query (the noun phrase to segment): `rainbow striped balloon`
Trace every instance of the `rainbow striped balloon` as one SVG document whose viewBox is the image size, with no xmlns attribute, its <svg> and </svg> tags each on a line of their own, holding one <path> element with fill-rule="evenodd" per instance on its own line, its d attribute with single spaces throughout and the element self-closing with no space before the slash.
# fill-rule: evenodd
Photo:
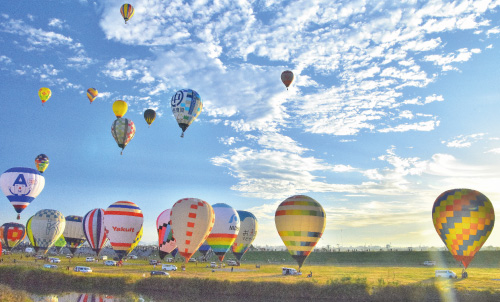
<svg viewBox="0 0 500 302">
<path fill-rule="evenodd" d="M 218 257 L 220 261 L 223 261 L 225 255 L 237 238 L 240 226 L 240 220 L 237 211 L 227 204 L 221 203 L 217 203 L 212 206 L 215 214 L 215 222 L 212 231 L 207 239 L 207 243 Z"/>
<path fill-rule="evenodd" d="M 143 228 L 143 215 L 141 210 L 135 203 L 128 201 L 118 201 L 109 206 L 104 213 L 104 224 L 107 236 L 113 249 L 120 260 L 131 252 L 138 244 L 142 238 Z"/>
<path fill-rule="evenodd" d="M 326 223 L 326 215 L 324 210 L 320 204 L 315 200 L 305 195 L 297 195 L 288 198 L 279 205 L 275 214 L 275 222 L 277 230 L 280 236 L 292 257 L 299 263 L 299 270 L 306 259 L 312 251 L 322 236 Z"/>
</svg>

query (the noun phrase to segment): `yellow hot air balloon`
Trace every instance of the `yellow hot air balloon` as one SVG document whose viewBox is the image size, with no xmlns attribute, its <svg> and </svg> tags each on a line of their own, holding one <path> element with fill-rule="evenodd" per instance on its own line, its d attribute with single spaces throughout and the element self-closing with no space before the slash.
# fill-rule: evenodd
<svg viewBox="0 0 500 302">
<path fill-rule="evenodd" d="M 177 201 L 173 206 L 171 210 L 171 226 L 173 234 L 177 244 L 179 254 L 183 256 L 187 262 L 207 238 L 212 230 L 215 220 L 214 210 L 211 205 L 201 199 L 193 198 L 185 198 Z"/>
<path fill-rule="evenodd" d="M 41 88 L 40 88 L 38 93 L 39 97 L 42 102 L 42 106 L 51 96 L 51 90 L 49 88 L 43 87 Z"/>
<path fill-rule="evenodd" d="M 320 204 L 315 200 L 305 195 L 297 195 L 288 198 L 280 204 L 275 213 L 275 222 L 277 230 L 280 236 L 292 257 L 298 262 L 300 269 L 306 259 L 312 251 L 321 237 L 325 228 L 326 222 L 326 215 L 324 210 Z"/>
<path fill-rule="evenodd" d="M 114 102 L 112 109 L 117 118 L 120 118 L 124 116 L 128 109 L 128 105 L 125 101 L 121 100 L 118 100 Z"/>
<path fill-rule="evenodd" d="M 90 102 L 90 104 L 93 102 L 98 95 L 98 91 L 94 88 L 89 88 L 87 91 L 87 96 Z"/>
</svg>

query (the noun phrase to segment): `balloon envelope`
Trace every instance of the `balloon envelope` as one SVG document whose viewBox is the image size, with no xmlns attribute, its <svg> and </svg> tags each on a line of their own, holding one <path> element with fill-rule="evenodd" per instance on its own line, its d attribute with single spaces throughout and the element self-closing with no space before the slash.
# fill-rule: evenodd
<svg viewBox="0 0 500 302">
<path fill-rule="evenodd" d="M 114 102 L 112 108 L 114 113 L 117 118 L 120 118 L 124 116 L 128 109 L 128 105 L 125 101 L 121 100 L 118 100 Z"/>
<path fill-rule="evenodd" d="M 151 125 L 155 119 L 156 117 L 156 112 L 152 109 L 147 109 L 144 113 L 144 117 L 148 125 Z"/>
<path fill-rule="evenodd" d="M 157 219 L 156 223 L 158 235 L 159 243 L 159 255 L 162 260 L 164 257 L 173 251 L 177 247 L 175 238 L 173 236 L 171 225 L 171 220 L 170 216 L 171 210 L 167 209 L 160 214 Z"/>
<path fill-rule="evenodd" d="M 131 120 L 124 118 L 117 118 L 113 123 L 111 128 L 111 132 L 116 142 L 120 148 L 124 149 L 134 136 L 136 131 L 135 124 Z"/>
<path fill-rule="evenodd" d="M 82 225 L 84 234 L 86 239 L 90 246 L 96 253 L 98 255 L 105 244 L 107 240 L 104 224 L 104 209 L 97 208 L 88 212 L 83 218 Z"/>
<path fill-rule="evenodd" d="M 138 244 L 142 238 L 143 226 L 143 215 L 141 210 L 135 203 L 128 201 L 118 201 L 109 206 L 104 213 L 104 224 L 108 238 L 113 249 L 120 260 L 131 252 Z"/>
<path fill-rule="evenodd" d="M 4 249 L 10 251 L 21 242 L 23 241 L 26 236 L 25 226 L 21 224 L 11 222 L 3 224 L 0 228 L 0 240 L 2 244 Z"/>
<path fill-rule="evenodd" d="M 279 205 L 275 214 L 275 223 L 278 232 L 289 252 L 299 265 L 299 269 L 312 251 L 321 237 L 326 224 L 326 217 L 325 212 L 320 204 L 316 200 L 304 195 L 297 195 L 288 198 Z"/>
<path fill-rule="evenodd" d="M 493 206 L 489 199 L 484 195 L 477 191 L 469 189 L 452 189 L 444 192 L 438 196 L 434 203 L 432 210 L 432 217 L 435 228 L 438 234 L 456 260 L 459 261 L 467 268 L 469 264 L 488 238 L 493 228 L 495 218 Z"/>
<path fill-rule="evenodd" d="M 33 235 L 31 224 L 34 215 L 27 220 L 26 227 L 26 235 L 31 244 L 35 250 L 35 252 L 38 252 L 39 248 L 36 243 L 36 241 Z"/>
<path fill-rule="evenodd" d="M 211 249 L 210 245 L 208 245 L 206 241 L 199 247 L 198 251 L 205 257 L 210 249 Z"/>
<path fill-rule="evenodd" d="M 182 130 L 182 134 L 181 137 L 183 137 L 184 132 L 199 115 L 202 111 L 203 105 L 200 95 L 195 91 L 191 89 L 183 89 L 176 92 L 172 97 L 171 102 L 171 106 L 173 114 L 177 121 L 179 126 Z"/>
<path fill-rule="evenodd" d="M 285 85 L 287 89 L 287 91 L 289 86 L 290 86 L 294 79 L 294 75 L 292 71 L 286 70 L 287 71 L 283 71 L 281 75 L 281 79 L 284 85 Z"/>
<path fill-rule="evenodd" d="M 120 9 L 120 12 L 122 16 L 124 19 L 125 23 L 133 16 L 135 11 L 134 10 L 133 6 L 129 4 L 123 4 Z"/>
<path fill-rule="evenodd" d="M 0 177 L 0 186 L 3 192 L 14 207 L 16 212 L 20 214 L 41 192 L 43 190 L 45 183 L 45 179 L 38 171 L 30 168 L 19 167 L 15 167 L 4 172 Z M 19 214 L 17 219 L 21 219 Z"/>
<path fill-rule="evenodd" d="M 87 96 L 91 104 L 93 102 L 98 95 L 98 91 L 94 88 L 89 88 L 87 91 Z"/>
<path fill-rule="evenodd" d="M 47 155 L 43 154 L 39 154 L 35 159 L 35 162 L 37 170 L 41 173 L 43 173 L 47 168 L 49 164 L 49 159 Z"/>
<path fill-rule="evenodd" d="M 212 230 L 215 218 L 213 209 L 208 203 L 200 199 L 194 198 L 185 198 L 177 201 L 173 206 L 171 210 L 171 223 L 173 234 L 176 240 L 180 255 L 184 257 L 186 262 L 188 261 L 206 239 Z"/>
<path fill-rule="evenodd" d="M 49 209 L 44 209 L 37 212 L 31 219 L 31 229 L 32 235 L 35 241 L 38 248 L 45 254 L 49 248 L 53 246 L 56 241 L 63 233 L 66 223 L 65 218 L 60 211 Z"/>
<path fill-rule="evenodd" d="M 43 87 L 41 88 L 40 88 L 38 93 L 39 97 L 43 105 L 51 96 L 51 90 L 49 88 Z"/>
<path fill-rule="evenodd" d="M 232 251 L 239 262 L 242 257 L 248 250 L 256 237 L 257 233 L 258 225 L 256 217 L 252 213 L 245 211 L 237 211 L 240 219 L 240 229 L 237 237 L 235 241 L 232 246 Z"/>
<path fill-rule="evenodd" d="M 212 206 L 215 216 L 215 222 L 212 230 L 207 239 L 206 238 L 207 243 L 218 257 L 220 261 L 223 261 L 225 255 L 235 241 L 239 231 L 240 225 L 239 217 L 237 211 L 227 204 L 221 203 L 217 203 Z"/>
<path fill-rule="evenodd" d="M 64 248 L 66 245 L 66 241 L 64 237 L 64 235 L 61 235 L 56 241 L 54 244 L 54 247 L 56 247 L 58 253 L 60 253 L 63 247 Z"/>
<path fill-rule="evenodd" d="M 66 225 L 63 233 L 66 243 L 66 245 L 69 249 L 72 254 L 74 254 L 77 248 L 82 246 L 86 239 L 85 235 L 83 231 L 83 217 L 74 215 L 70 215 L 65 217 L 66 221 Z"/>
</svg>

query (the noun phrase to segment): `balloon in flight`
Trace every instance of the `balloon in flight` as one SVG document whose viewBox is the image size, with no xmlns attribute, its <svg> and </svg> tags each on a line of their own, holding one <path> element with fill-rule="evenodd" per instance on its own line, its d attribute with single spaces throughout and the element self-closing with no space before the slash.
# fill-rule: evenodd
<svg viewBox="0 0 500 302">
<path fill-rule="evenodd" d="M 171 210 L 171 224 L 174 238 L 176 239 L 177 246 L 179 250 L 179 254 L 184 257 L 186 262 L 188 261 L 206 239 L 212 230 L 214 224 L 215 218 L 214 212 L 212 206 L 203 200 L 195 198 L 185 198 L 177 201 L 173 206 Z"/>
<path fill-rule="evenodd" d="M 287 71 L 283 71 L 281 75 L 281 80 L 286 87 L 288 91 L 288 88 L 292 83 L 294 79 L 294 75 L 292 71 L 286 70 Z"/>
<path fill-rule="evenodd" d="M 65 218 L 62 213 L 56 210 L 48 209 L 44 209 L 37 212 L 30 220 L 30 227 L 32 235 L 37 247 L 42 250 L 44 254 L 50 249 L 63 233 L 66 223 Z"/>
<path fill-rule="evenodd" d="M 65 217 L 66 221 L 66 225 L 63 233 L 66 243 L 66 245 L 69 249 L 73 255 L 78 247 L 79 249 L 84 243 L 86 239 L 83 229 L 83 216 L 70 215 Z"/>
<path fill-rule="evenodd" d="M 4 172 L 0 177 L 0 187 L 18 214 L 17 219 L 20 220 L 20 213 L 40 194 L 44 187 L 45 183 L 44 177 L 35 169 L 22 167 L 14 167 Z"/>
<path fill-rule="evenodd" d="M 35 159 L 35 163 L 37 170 L 41 173 L 43 173 L 47 168 L 49 164 L 49 159 L 47 155 L 43 154 L 39 154 Z"/>
<path fill-rule="evenodd" d="M 171 220 L 170 216 L 171 210 L 167 209 L 160 214 L 157 219 L 156 223 L 158 235 L 159 245 L 159 256 L 163 261 L 164 257 L 170 253 L 177 247 L 175 238 L 173 236 L 171 225 Z"/>
<path fill-rule="evenodd" d="M 95 251 L 98 257 L 101 250 L 104 246 L 107 240 L 104 224 L 104 209 L 97 208 L 88 212 L 83 218 L 82 224 L 83 230 L 85 237 L 91 248 Z"/>
<path fill-rule="evenodd" d="M 152 109 L 147 109 L 144 113 L 144 118 L 149 126 L 153 123 L 156 117 L 156 112 Z"/>
<path fill-rule="evenodd" d="M 240 226 L 240 220 L 237 211 L 227 204 L 221 203 L 217 203 L 212 206 L 215 216 L 215 222 L 213 228 L 206 241 L 213 251 L 218 257 L 220 261 L 223 261 L 225 255 L 237 238 Z"/>
<path fill-rule="evenodd" d="M 120 12 L 122 16 L 124 18 L 125 24 L 133 16 L 135 11 L 134 10 L 133 6 L 129 4 L 123 4 L 120 9 Z"/>
<path fill-rule="evenodd" d="M 42 102 L 42 106 L 51 96 L 51 90 L 49 88 L 43 87 L 41 88 L 40 88 L 38 93 L 39 97 Z"/>
<path fill-rule="evenodd" d="M 439 236 L 455 259 L 463 264 L 464 268 L 466 269 L 476 254 L 487 240 L 493 229 L 495 220 L 494 209 L 490 200 L 484 195 L 477 191 L 469 189 L 453 189 L 444 192 L 438 196 L 434 203 L 432 210 L 432 217 L 435 228 Z"/>
<path fill-rule="evenodd" d="M 133 121 L 126 118 L 117 118 L 113 123 L 111 128 L 111 132 L 118 146 L 122 149 L 121 154 L 123 153 L 123 150 L 135 135 L 136 129 L 135 125 Z"/>
<path fill-rule="evenodd" d="M 256 217 L 252 213 L 245 211 L 237 211 L 240 219 L 240 229 L 237 237 L 235 241 L 232 246 L 232 251 L 239 262 L 242 257 L 248 250 L 256 237 L 258 228 L 258 223 Z"/>
<path fill-rule="evenodd" d="M 104 224 L 108 238 L 113 249 L 120 260 L 127 256 L 138 244 L 142 238 L 143 230 L 143 215 L 141 210 L 135 203 L 128 201 L 118 201 L 109 206 L 104 213 Z"/>
<path fill-rule="evenodd" d="M 112 109 L 114 113 L 117 118 L 120 118 L 124 116 L 128 109 L 128 105 L 125 101 L 121 100 L 118 100 L 113 103 Z"/>
<path fill-rule="evenodd" d="M 275 214 L 275 222 L 277 230 L 288 251 L 297 262 L 300 269 L 306 259 L 312 251 L 322 236 L 326 223 L 326 215 L 324 210 L 320 204 L 312 198 L 304 195 L 298 195 L 287 198 L 278 207 Z"/>
<path fill-rule="evenodd" d="M 5 250 L 10 251 L 15 247 L 21 242 L 23 241 L 26 236 L 25 225 L 11 222 L 3 224 L 0 228 L 0 240 Z"/>
<path fill-rule="evenodd" d="M 87 96 L 90 102 L 90 104 L 93 102 L 98 95 L 98 91 L 94 88 L 89 88 L 87 91 Z"/>
<path fill-rule="evenodd" d="M 186 130 L 199 115 L 202 111 L 203 105 L 200 95 L 195 91 L 191 89 L 183 89 L 178 91 L 172 96 L 171 101 L 171 108 L 174 116 L 179 126 L 182 130 L 181 137 L 184 137 L 184 133 Z"/>
</svg>

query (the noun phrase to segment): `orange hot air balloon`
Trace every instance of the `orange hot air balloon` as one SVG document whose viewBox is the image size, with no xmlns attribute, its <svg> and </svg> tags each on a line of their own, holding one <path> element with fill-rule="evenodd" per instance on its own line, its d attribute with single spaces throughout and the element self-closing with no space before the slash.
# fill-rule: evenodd
<svg viewBox="0 0 500 302">
<path fill-rule="evenodd" d="M 292 83 L 294 79 L 294 75 L 292 71 L 287 70 L 281 73 L 281 80 L 286 87 L 288 91 L 288 88 Z"/>
<path fill-rule="evenodd" d="M 92 103 L 98 95 L 98 91 L 94 88 L 89 88 L 87 91 L 87 96 L 90 102 L 91 105 Z"/>
<path fill-rule="evenodd" d="M 187 262 L 207 238 L 212 230 L 215 220 L 214 210 L 211 205 L 201 199 L 193 198 L 185 198 L 177 201 L 173 206 L 171 210 L 171 226 L 173 234 L 177 244 L 179 254 L 183 256 Z"/>
<path fill-rule="evenodd" d="M 120 9 L 120 12 L 122 16 L 124 18 L 125 24 L 133 16 L 135 11 L 132 5 L 128 4 L 123 4 Z"/>
</svg>

